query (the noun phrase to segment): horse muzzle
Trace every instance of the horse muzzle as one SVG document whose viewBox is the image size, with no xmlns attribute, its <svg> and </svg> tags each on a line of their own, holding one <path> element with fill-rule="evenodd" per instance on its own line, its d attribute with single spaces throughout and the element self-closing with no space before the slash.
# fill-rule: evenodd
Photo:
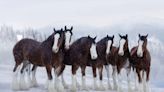
<svg viewBox="0 0 164 92">
<path fill-rule="evenodd" d="M 54 54 L 55 53 L 58 53 L 59 49 L 60 48 L 55 48 L 57 49 L 53 49 Z"/>
</svg>

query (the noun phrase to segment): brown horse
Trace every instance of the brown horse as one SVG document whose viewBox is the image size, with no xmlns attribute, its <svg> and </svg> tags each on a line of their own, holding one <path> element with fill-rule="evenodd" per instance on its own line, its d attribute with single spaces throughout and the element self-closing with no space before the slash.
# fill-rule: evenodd
<svg viewBox="0 0 164 92">
<path fill-rule="evenodd" d="M 63 41 L 63 37 L 64 37 L 62 33 L 62 29 L 58 31 L 55 31 L 54 29 L 54 33 L 47 38 L 49 39 L 47 39 L 41 43 L 31 39 L 23 39 L 18 42 L 14 47 L 13 50 L 14 58 L 16 63 L 13 71 L 14 73 L 14 78 L 17 78 L 18 72 L 17 66 L 18 68 L 22 62 L 27 64 L 23 64 L 23 68 L 21 70 L 21 75 L 20 86 L 19 85 L 17 81 L 17 80 L 14 79 L 13 82 L 13 89 L 18 90 L 19 88 L 20 87 L 20 89 L 26 89 L 27 87 L 24 78 L 24 73 L 26 66 L 30 63 L 37 66 L 45 66 L 46 68 L 49 82 L 48 85 L 48 90 L 49 92 L 53 92 L 55 89 L 54 90 L 53 78 L 51 73 L 52 69 L 52 67 L 55 67 L 54 64 L 53 60 L 52 62 L 53 53 L 58 53 L 62 45 Z"/>
<path fill-rule="evenodd" d="M 82 88 L 86 89 L 85 75 L 85 71 L 86 67 L 88 64 L 87 60 L 88 61 L 91 60 L 95 60 L 97 57 L 96 45 L 95 41 L 96 37 L 95 38 L 91 38 L 90 36 L 86 37 L 83 37 L 79 39 L 72 43 L 72 44 L 69 49 L 66 53 L 65 55 L 64 64 L 68 65 L 72 65 L 72 91 L 77 91 L 77 85 L 76 76 L 76 72 L 79 67 L 81 67 L 82 75 Z"/>
<path fill-rule="evenodd" d="M 116 52 L 117 52 L 116 57 L 115 55 L 116 63 L 118 78 L 118 84 L 120 85 L 117 85 L 118 89 L 117 87 L 118 92 L 121 92 L 122 90 L 122 83 L 121 85 L 122 81 L 122 76 L 121 71 L 124 67 L 125 68 L 127 72 L 127 76 L 128 88 L 128 92 L 132 91 L 131 90 L 130 83 L 130 77 L 129 76 L 131 68 L 131 65 L 129 61 L 130 54 L 128 44 L 128 35 L 126 34 L 125 36 L 119 35 L 120 37 L 119 46 Z"/>
<path fill-rule="evenodd" d="M 114 35 L 111 37 L 107 35 L 107 36 L 103 38 L 98 42 L 97 43 L 96 50 L 97 48 L 98 57 L 95 62 L 91 62 L 92 67 L 93 71 L 94 82 L 93 80 L 94 84 L 93 82 L 94 88 L 95 89 L 101 90 L 105 90 L 105 89 L 102 82 L 103 78 L 102 71 L 103 71 L 103 67 L 104 65 L 108 65 L 107 59 L 106 57 L 110 52 L 112 48 L 113 43 Z M 97 76 L 96 72 L 96 68 L 98 68 L 99 72 L 100 86 L 99 89 L 96 82 L 96 76 Z M 111 87 L 109 83 L 110 89 Z M 108 73 L 107 75 L 109 76 Z"/>
<path fill-rule="evenodd" d="M 64 37 L 63 41 L 62 46 L 59 52 L 58 53 L 54 53 L 53 56 L 53 62 L 55 62 L 54 66 L 59 68 L 55 70 L 58 70 L 57 75 L 57 77 L 56 78 L 60 76 L 64 70 L 65 66 L 65 64 L 63 64 L 63 60 L 65 53 L 69 48 L 71 44 L 71 40 L 73 33 L 72 32 L 73 28 L 72 26 L 69 30 L 67 27 L 68 26 L 65 26 L 65 30 L 62 32 L 64 32 L 64 36 L 63 39 Z M 32 86 L 37 86 L 36 78 L 35 75 L 37 67 L 35 64 L 32 69 Z M 60 77 L 62 78 L 62 82 L 65 88 L 67 88 L 67 86 L 64 80 L 63 75 Z M 55 87 L 58 88 L 60 87 Z"/>
<path fill-rule="evenodd" d="M 151 61 L 151 57 L 148 49 L 147 48 L 147 36 L 149 35 L 143 36 L 142 36 L 139 34 L 138 46 L 132 48 L 131 53 L 131 57 L 130 59 L 132 63 L 132 67 L 136 69 L 136 73 L 138 77 L 139 87 L 140 85 L 139 89 L 139 92 L 149 92 L 148 82 L 149 82 L 150 67 Z M 141 73 L 143 74 L 141 78 Z M 142 85 L 143 82 L 143 87 Z"/>
<path fill-rule="evenodd" d="M 106 63 L 105 68 L 107 73 L 108 83 L 108 88 L 111 89 L 112 89 L 116 90 L 117 88 L 116 76 L 117 72 L 116 69 L 117 71 L 116 63 L 116 59 L 118 48 L 112 45 L 114 44 L 112 42 L 110 49 L 111 50 L 106 50 L 109 52 L 106 52 L 106 56 L 107 64 Z M 110 78 L 109 69 L 109 65 L 113 66 L 112 67 L 113 73 L 112 71 L 113 85 L 113 89 L 112 87 L 110 83 L 110 81 L 109 76 Z"/>
</svg>

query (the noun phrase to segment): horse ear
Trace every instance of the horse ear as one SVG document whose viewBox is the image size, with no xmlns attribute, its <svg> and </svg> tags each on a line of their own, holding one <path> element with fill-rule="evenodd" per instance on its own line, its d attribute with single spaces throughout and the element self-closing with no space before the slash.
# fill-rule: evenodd
<svg viewBox="0 0 164 92">
<path fill-rule="evenodd" d="M 74 30 L 73 29 L 73 26 L 72 25 L 70 31 Z"/>
<path fill-rule="evenodd" d="M 54 29 L 53 29 L 55 33 L 56 31 L 55 27 Z"/>
<path fill-rule="evenodd" d="M 128 36 L 128 34 L 126 34 L 126 39 Z"/>
<path fill-rule="evenodd" d="M 108 38 L 109 38 L 108 34 L 107 37 Z"/>
<path fill-rule="evenodd" d="M 112 39 L 114 39 L 114 35 L 113 34 Z"/>
<path fill-rule="evenodd" d="M 63 28 L 61 28 L 61 31 L 63 31 Z"/>
<path fill-rule="evenodd" d="M 148 33 L 146 36 L 147 39 L 148 35 Z"/>
<path fill-rule="evenodd" d="M 65 27 L 64 27 L 66 31 L 67 29 L 66 25 Z"/>
<path fill-rule="evenodd" d="M 89 34 L 88 37 L 89 38 L 91 38 Z"/>
<path fill-rule="evenodd" d="M 140 33 L 139 35 L 138 33 L 139 39 L 141 37 Z"/>
<path fill-rule="evenodd" d="M 96 40 L 97 36 L 92 39 Z"/>
<path fill-rule="evenodd" d="M 119 34 L 117 34 L 120 36 L 121 39 L 123 37 Z"/>
</svg>

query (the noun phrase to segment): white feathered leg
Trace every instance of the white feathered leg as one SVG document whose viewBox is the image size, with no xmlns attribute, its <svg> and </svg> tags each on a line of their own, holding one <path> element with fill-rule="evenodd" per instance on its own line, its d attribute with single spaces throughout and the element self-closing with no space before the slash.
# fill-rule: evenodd
<svg viewBox="0 0 164 92">
<path fill-rule="evenodd" d="M 110 89 L 112 89 L 110 82 L 110 76 L 109 69 L 109 65 L 106 65 L 105 68 L 107 73 L 108 83 L 108 89 L 112 90 Z"/>
<path fill-rule="evenodd" d="M 76 74 L 74 75 L 72 75 L 72 92 L 76 92 L 77 90 L 77 85 Z"/>
<path fill-rule="evenodd" d="M 150 92 L 149 84 L 147 80 L 146 82 L 147 77 L 147 73 L 144 71 L 143 75 L 144 73 L 143 78 L 143 84 L 144 92 Z"/>
<path fill-rule="evenodd" d="M 127 74 L 127 80 L 128 88 L 128 92 L 132 92 L 132 90 L 130 82 L 130 69 L 129 68 L 126 70 Z"/>
<path fill-rule="evenodd" d="M 117 92 L 122 92 L 122 80 L 121 71 L 119 75 L 118 73 L 118 85 L 119 83 L 118 87 Z"/>
<path fill-rule="evenodd" d="M 135 82 L 135 86 L 134 90 L 137 91 L 138 91 L 139 87 L 138 89 L 139 84 L 138 86 L 138 80 L 136 70 L 134 70 L 134 76 Z"/>
<path fill-rule="evenodd" d="M 98 90 L 97 80 L 96 76 L 93 80 L 93 86 L 94 90 Z"/>
<path fill-rule="evenodd" d="M 20 90 L 20 88 L 18 78 L 18 73 L 20 69 L 20 65 L 19 65 L 16 70 L 17 71 L 13 72 L 12 86 L 11 84 L 12 87 L 12 90 L 16 91 Z"/>
<path fill-rule="evenodd" d="M 105 89 L 104 84 L 103 86 L 103 82 L 104 81 L 100 80 L 100 84 L 99 89 L 100 91 L 104 91 Z"/>
<path fill-rule="evenodd" d="M 99 74 L 100 80 L 99 90 L 104 91 L 105 89 L 104 84 L 103 86 L 103 81 L 101 77 L 102 77 L 102 69 L 100 68 L 101 69 L 97 69 L 99 70 Z"/>
<path fill-rule="evenodd" d="M 82 88 L 83 90 L 87 90 L 86 84 L 86 80 L 85 76 L 82 76 Z"/>
<path fill-rule="evenodd" d="M 57 91 L 54 86 L 53 79 L 52 80 L 48 80 L 48 92 L 57 92 Z"/>
<path fill-rule="evenodd" d="M 28 88 L 32 87 L 32 81 L 30 76 L 31 72 L 30 68 L 31 70 L 31 65 L 30 63 L 27 67 L 27 71 L 28 69 L 27 74 L 27 78 Z"/>
<path fill-rule="evenodd" d="M 23 90 L 28 90 L 28 86 L 25 80 L 25 68 L 22 73 L 21 71 L 20 78 L 20 89 Z"/>
<path fill-rule="evenodd" d="M 140 92 L 143 92 L 143 77 L 141 77 L 141 82 L 139 82 L 139 86 L 138 89 L 139 87 L 138 91 Z M 143 75 L 141 73 L 143 72 L 141 71 L 140 70 L 140 75 Z"/>
<path fill-rule="evenodd" d="M 37 87 L 38 85 L 36 78 L 36 73 L 37 67 L 35 67 L 35 68 L 32 72 L 32 87 Z"/>
<path fill-rule="evenodd" d="M 63 74 L 62 72 L 61 77 L 62 83 L 65 89 L 66 88 L 67 90 L 68 86 L 65 81 L 64 78 Z"/>
<path fill-rule="evenodd" d="M 117 90 L 118 87 L 117 82 L 117 78 L 116 73 L 117 75 L 117 70 L 116 66 L 111 67 L 113 68 L 112 79 L 113 77 L 113 90 Z"/>
<path fill-rule="evenodd" d="M 56 76 L 55 79 L 56 80 L 55 83 L 55 88 L 57 91 L 58 92 L 65 92 L 65 90 L 63 85 L 61 81 L 60 81 L 58 76 Z"/>
</svg>

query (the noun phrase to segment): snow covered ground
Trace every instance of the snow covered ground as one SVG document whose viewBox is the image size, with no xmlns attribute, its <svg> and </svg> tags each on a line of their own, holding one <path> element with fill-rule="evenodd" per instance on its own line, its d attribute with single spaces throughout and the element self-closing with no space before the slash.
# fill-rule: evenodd
<svg viewBox="0 0 164 92">
<path fill-rule="evenodd" d="M 11 88 L 12 72 L 13 66 L 11 65 L 2 65 L 1 63 L 0 68 L 0 73 L 1 71 L 0 78 L 0 91 L 3 92 L 13 92 Z M 45 87 L 47 76 L 46 77 L 46 72 L 44 68 L 38 68 L 37 74 L 36 78 L 37 76 L 38 85 L 39 83 L 38 87 L 34 88 L 29 89 L 31 90 L 23 91 L 19 91 L 22 92 L 47 92 L 46 88 Z M 100 91 L 96 91 L 92 89 L 92 82 L 93 84 L 92 79 L 93 81 L 92 75 L 91 68 L 87 68 L 86 78 L 88 90 L 83 90 L 79 89 L 79 92 L 117 92 L 115 91 L 110 90 Z M 64 72 L 64 77 L 66 81 L 69 86 L 69 89 L 66 89 L 66 92 L 71 92 L 70 87 L 71 87 L 70 83 L 71 85 L 71 76 L 70 69 L 72 69 L 68 66 Z M 164 88 L 160 87 L 161 86 L 156 86 L 152 84 L 151 85 L 151 89 L 152 91 L 150 92 L 163 92 L 164 90 Z M 79 69 L 78 71 L 77 78 L 79 83 L 81 83 L 81 75 Z M 124 85 L 124 92 L 127 92 L 127 89 L 126 82 L 122 82 L 125 83 L 121 85 Z M 105 88 L 107 85 L 106 80 L 107 82 L 107 78 L 105 77 L 104 77 L 104 84 Z M 134 86 L 133 84 L 132 82 L 132 86 Z M 134 92 L 136 92 L 135 90 Z M 105 76 L 105 73 L 104 74 Z"/>
</svg>

